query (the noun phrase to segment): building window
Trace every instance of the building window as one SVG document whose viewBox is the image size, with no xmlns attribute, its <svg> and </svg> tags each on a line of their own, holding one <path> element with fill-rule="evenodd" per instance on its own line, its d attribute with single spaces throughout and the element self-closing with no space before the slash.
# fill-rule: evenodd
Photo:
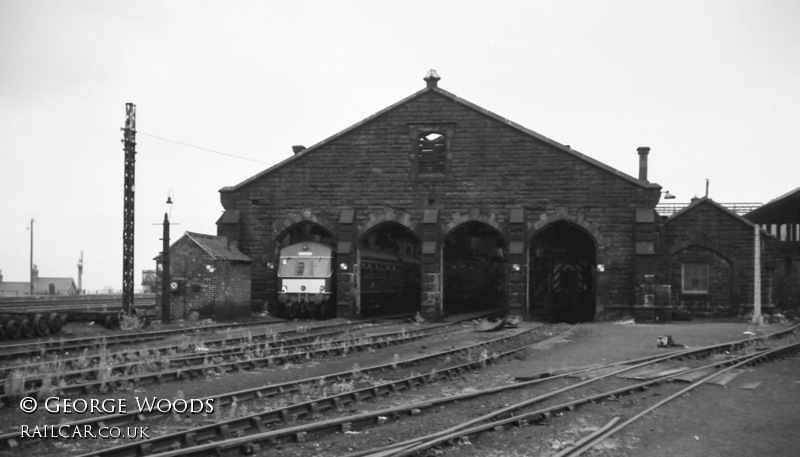
<svg viewBox="0 0 800 457">
<path fill-rule="evenodd" d="M 451 144 L 454 133 L 454 127 L 453 123 L 440 122 L 428 124 L 413 124 L 409 126 L 409 138 L 411 142 L 411 150 L 409 156 L 412 163 L 412 169 L 411 178 L 420 181 L 435 181 L 446 180 L 452 178 L 450 165 L 452 158 Z"/>
<path fill-rule="evenodd" d="M 685 293 L 708 293 L 709 289 L 709 263 L 683 263 L 682 280 L 682 291 Z"/>
<path fill-rule="evenodd" d="M 445 165 L 446 147 L 445 136 L 437 132 L 432 132 L 419 136 L 418 151 L 419 174 L 425 174 L 436 173 L 445 174 Z"/>
</svg>

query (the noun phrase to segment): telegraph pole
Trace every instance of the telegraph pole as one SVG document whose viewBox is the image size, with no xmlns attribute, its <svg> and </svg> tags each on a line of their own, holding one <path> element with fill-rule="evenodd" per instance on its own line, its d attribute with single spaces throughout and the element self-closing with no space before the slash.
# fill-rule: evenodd
<svg viewBox="0 0 800 457">
<path fill-rule="evenodd" d="M 77 265 L 78 271 L 78 295 L 82 295 L 83 293 L 82 285 L 83 263 L 83 251 L 81 251 L 81 255 Z"/>
<path fill-rule="evenodd" d="M 30 222 L 30 264 L 29 268 L 30 286 L 30 295 L 33 296 L 34 294 L 34 273 L 33 254 L 34 250 L 33 249 L 34 234 L 33 236 L 34 224 L 35 220 L 32 218 Z"/>
<path fill-rule="evenodd" d="M 124 216 L 123 239 L 123 270 L 122 293 L 122 310 L 127 315 L 131 315 L 134 295 L 133 291 L 134 285 L 134 206 L 135 188 L 135 146 L 136 122 L 135 117 L 136 109 L 134 103 L 126 103 L 126 118 L 123 138 L 125 157 L 124 182 Z"/>
</svg>

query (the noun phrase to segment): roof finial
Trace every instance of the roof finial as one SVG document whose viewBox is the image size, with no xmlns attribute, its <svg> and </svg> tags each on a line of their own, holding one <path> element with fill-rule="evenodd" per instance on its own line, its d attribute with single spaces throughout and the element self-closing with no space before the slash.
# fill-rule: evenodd
<svg viewBox="0 0 800 457">
<path fill-rule="evenodd" d="M 433 88 L 437 87 L 437 82 L 441 79 L 437 73 L 435 69 L 431 69 L 427 74 L 425 78 L 423 79 L 426 81 L 428 89 L 429 88 Z"/>
</svg>

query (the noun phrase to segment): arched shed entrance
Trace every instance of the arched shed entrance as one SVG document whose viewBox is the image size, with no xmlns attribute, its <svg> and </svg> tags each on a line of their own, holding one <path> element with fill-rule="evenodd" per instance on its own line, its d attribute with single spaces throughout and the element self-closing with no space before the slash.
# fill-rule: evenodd
<svg viewBox="0 0 800 457">
<path fill-rule="evenodd" d="M 420 239 L 406 227 L 396 222 L 386 222 L 372 228 L 359 239 L 357 256 L 359 268 L 358 272 L 360 308 L 362 317 L 419 311 L 420 307 L 421 285 Z"/>
<path fill-rule="evenodd" d="M 538 231 L 530 243 L 529 288 L 529 297 L 530 315 L 534 318 L 550 321 L 556 321 L 572 323 L 592 321 L 595 315 L 596 293 L 594 275 L 596 260 L 596 244 L 592 237 L 580 227 L 568 221 L 557 221 Z"/>
<path fill-rule="evenodd" d="M 296 318 L 330 318 L 335 316 L 336 291 L 335 242 L 331 233 L 323 227 L 313 222 L 305 221 L 289 227 L 275 241 L 277 264 L 274 270 L 277 293 L 276 300 L 270 300 L 270 314 L 281 317 Z"/>
<path fill-rule="evenodd" d="M 504 306 L 506 244 L 504 237 L 492 227 L 482 222 L 472 221 L 463 224 L 452 231 L 445 239 L 443 253 L 443 307 L 445 313 L 460 313 L 474 311 L 495 309 Z"/>
</svg>

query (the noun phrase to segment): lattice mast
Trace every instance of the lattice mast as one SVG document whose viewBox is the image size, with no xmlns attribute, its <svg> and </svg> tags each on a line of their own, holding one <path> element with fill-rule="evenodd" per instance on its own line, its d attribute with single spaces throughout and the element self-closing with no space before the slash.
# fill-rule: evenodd
<svg viewBox="0 0 800 457">
<path fill-rule="evenodd" d="M 136 109 L 134 103 L 126 103 L 126 118 L 123 138 L 125 157 L 124 184 L 124 216 L 123 239 L 123 271 L 122 294 L 122 308 L 124 313 L 131 314 L 134 296 L 134 217 L 135 183 L 135 142 L 136 127 L 135 115 Z"/>
</svg>

